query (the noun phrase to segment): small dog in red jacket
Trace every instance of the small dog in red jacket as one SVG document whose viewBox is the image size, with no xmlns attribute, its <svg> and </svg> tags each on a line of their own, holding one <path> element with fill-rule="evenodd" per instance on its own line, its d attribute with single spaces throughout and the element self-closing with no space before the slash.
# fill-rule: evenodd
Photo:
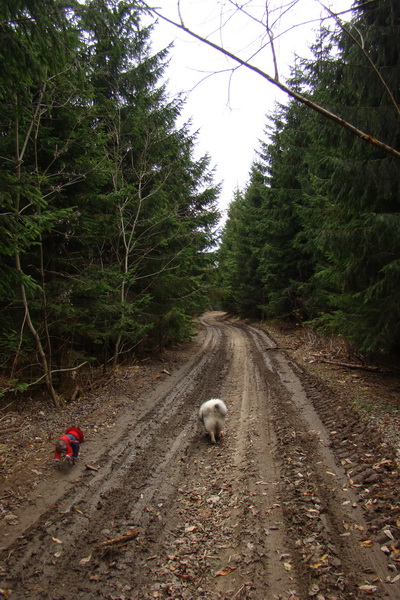
<svg viewBox="0 0 400 600">
<path fill-rule="evenodd" d="M 73 464 L 78 457 L 80 449 L 80 444 L 84 442 L 84 435 L 80 428 L 76 427 L 69 427 L 57 442 L 54 454 L 54 462 L 59 463 L 64 454 L 65 458 Z"/>
</svg>

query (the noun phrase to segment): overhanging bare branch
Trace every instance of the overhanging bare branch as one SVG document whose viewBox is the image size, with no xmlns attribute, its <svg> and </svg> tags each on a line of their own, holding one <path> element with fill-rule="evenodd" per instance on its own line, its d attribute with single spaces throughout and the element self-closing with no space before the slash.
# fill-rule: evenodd
<svg viewBox="0 0 400 600">
<path fill-rule="evenodd" d="M 332 112 L 310 99 L 297 92 L 256 66 L 243 59 L 224 48 L 192 30 L 188 27 L 169 18 L 162 14 L 156 9 L 149 6 L 146 2 L 142 2 L 143 7 L 152 14 L 158 17 L 164 21 L 185 32 L 192 37 L 219 52 L 245 68 L 257 74 L 282 91 L 292 98 L 319 114 L 339 125 L 366 143 L 396 158 L 400 159 L 400 152 L 391 146 L 377 139 L 363 131 L 336 114 Z"/>
</svg>

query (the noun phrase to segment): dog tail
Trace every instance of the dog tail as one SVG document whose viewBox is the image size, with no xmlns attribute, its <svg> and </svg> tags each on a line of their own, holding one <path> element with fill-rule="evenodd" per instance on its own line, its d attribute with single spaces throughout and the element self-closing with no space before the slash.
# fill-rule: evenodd
<svg viewBox="0 0 400 600">
<path fill-rule="evenodd" d="M 226 405 L 221 402 L 217 402 L 214 406 L 214 411 L 223 417 L 226 416 L 227 410 Z"/>
</svg>

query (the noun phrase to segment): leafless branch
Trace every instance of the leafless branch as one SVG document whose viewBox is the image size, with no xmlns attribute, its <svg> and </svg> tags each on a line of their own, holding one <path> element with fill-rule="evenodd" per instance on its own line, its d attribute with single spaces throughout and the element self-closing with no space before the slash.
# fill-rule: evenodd
<svg viewBox="0 0 400 600">
<path fill-rule="evenodd" d="M 164 21 L 176 27 L 185 32 L 192 37 L 230 58 L 230 59 L 262 77 L 292 98 L 319 114 L 339 125 L 366 143 L 396 158 L 400 159 L 400 152 L 394 148 L 366 133 L 353 125 L 338 115 L 326 109 L 312 100 L 295 91 L 254 65 L 243 59 L 201 35 L 161 14 L 158 10 L 152 8 L 144 2 L 143 5 L 155 15 Z"/>
<path fill-rule="evenodd" d="M 84 361 L 84 362 L 76 366 L 68 368 L 56 369 L 51 371 L 50 374 L 52 375 L 56 373 L 64 372 L 75 371 L 79 369 L 85 365 L 90 361 Z M 40 377 L 34 381 L 27 385 L 30 387 L 36 385 L 46 378 L 46 374 L 45 374 Z"/>
<path fill-rule="evenodd" d="M 277 60 L 274 41 L 274 36 L 272 27 L 270 25 L 270 18 L 268 4 L 268 0 L 267 0 L 265 5 L 266 7 L 266 29 L 271 48 L 272 56 L 274 67 L 274 79 L 279 82 L 279 77 Z"/>
</svg>

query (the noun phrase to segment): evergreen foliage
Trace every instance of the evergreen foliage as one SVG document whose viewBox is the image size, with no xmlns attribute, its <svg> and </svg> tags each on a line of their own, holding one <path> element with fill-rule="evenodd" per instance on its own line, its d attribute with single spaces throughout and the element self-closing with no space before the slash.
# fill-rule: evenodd
<svg viewBox="0 0 400 600">
<path fill-rule="evenodd" d="M 399 284 L 400 251 L 399 220 L 400 176 L 398 159 L 364 143 L 330 121 L 291 102 L 288 106 L 279 108 L 273 118 L 268 142 L 262 144 L 257 177 L 264 177 L 261 209 L 255 216 L 248 207 L 250 185 L 243 195 L 243 224 L 249 218 L 253 219 L 259 232 L 252 243 L 252 255 L 257 255 L 258 264 L 248 262 L 248 279 L 259 278 L 260 288 L 251 297 L 260 298 L 263 294 L 267 302 L 258 308 L 268 317 L 307 319 L 315 326 L 343 335 L 362 351 L 371 352 L 397 347 L 400 340 Z M 400 5 L 393 0 L 372 3 L 359 0 L 352 20 L 330 32 L 323 29 L 314 48 L 314 61 L 303 61 L 295 73 L 294 82 L 311 98 L 373 136 L 398 149 L 400 145 Z M 242 223 L 231 224 L 231 214 L 226 225 L 220 255 L 221 270 L 234 274 L 239 264 L 233 249 L 249 243 L 248 232 Z M 240 307 L 240 314 L 254 314 L 253 302 L 243 302 Z M 230 308 L 235 292 L 228 298 L 226 306 Z"/>
<path fill-rule="evenodd" d="M 312 272 L 311 260 L 303 239 L 302 214 L 304 210 L 304 193 L 307 188 L 307 174 L 308 157 L 307 146 L 309 139 L 307 128 L 308 113 L 304 107 L 290 101 L 288 107 L 280 106 L 276 114 L 272 119 L 271 135 L 269 144 L 263 143 L 260 155 L 263 167 L 266 172 L 264 202 L 262 207 L 263 237 L 261 248 L 260 271 L 268 299 L 264 310 L 266 317 L 278 317 L 291 320 L 304 319 L 310 312 L 309 302 L 304 293 L 304 287 Z"/>
<path fill-rule="evenodd" d="M 230 311 L 245 316 L 260 318 L 262 313 L 260 308 L 264 301 L 264 292 L 258 271 L 259 265 L 259 248 L 261 232 L 261 225 L 259 218 L 264 190 L 262 179 L 256 165 L 253 165 L 250 183 L 244 194 L 237 191 L 234 200 L 229 207 L 228 219 L 222 234 L 222 241 L 219 253 L 219 262 L 220 284 L 224 292 L 224 307 Z"/>
<path fill-rule="evenodd" d="M 328 298 L 329 310 L 316 317 L 315 324 L 322 324 L 330 330 L 344 335 L 364 351 L 371 351 L 392 347 L 399 342 L 400 326 L 398 301 L 400 274 L 398 270 L 400 254 L 399 236 L 400 182 L 398 160 L 332 129 L 321 122 L 317 123 L 321 148 L 319 158 L 311 167 L 316 192 L 321 194 L 325 200 L 324 218 L 318 229 L 318 247 L 328 260 L 316 270 L 317 285 Z M 328 96 L 331 105 L 339 108 L 344 116 L 396 148 L 400 148 L 400 125 L 399 121 L 400 87 L 400 6 L 390 0 L 373 5 L 359 3 L 360 9 L 353 20 L 337 36 L 339 56 L 329 57 L 317 83 L 314 94 Z M 354 43 L 353 38 L 362 39 L 365 53 Z M 371 61 L 378 72 L 372 70 Z"/>
<path fill-rule="evenodd" d="M 214 184 L 209 158 L 194 159 L 195 139 L 187 124 L 177 128 L 183 99 L 170 100 L 162 79 L 167 65 L 168 49 L 151 54 L 151 29 L 142 26 L 134 3 L 111 0 L 92 0 L 82 4 L 27 0 L 16 3 L 6 1 L 0 8 L 0 54 L 7 67 L 1 72 L 0 203 L 0 250 L 1 360 L 5 388 L 12 389 L 19 381 L 29 384 L 36 380 L 45 382 L 54 404 L 60 403 L 56 391 L 74 368 L 83 363 L 114 365 L 138 351 L 138 347 L 157 347 L 189 337 L 191 316 L 202 311 L 207 301 L 204 277 L 213 260 L 210 252 L 219 215 L 215 205 L 219 189 Z"/>
</svg>

